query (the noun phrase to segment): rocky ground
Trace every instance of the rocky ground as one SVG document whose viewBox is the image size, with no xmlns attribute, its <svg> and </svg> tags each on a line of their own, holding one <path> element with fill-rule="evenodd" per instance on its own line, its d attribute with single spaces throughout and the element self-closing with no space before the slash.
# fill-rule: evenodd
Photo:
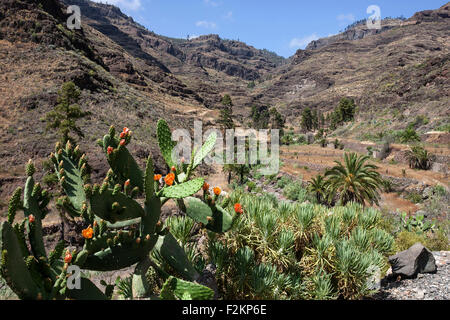
<svg viewBox="0 0 450 320">
<path fill-rule="evenodd" d="M 374 299 L 381 300 L 450 300 L 450 251 L 442 251 L 440 252 L 432 252 L 436 260 L 437 272 L 433 274 L 418 274 L 417 278 L 413 279 L 406 279 L 402 280 L 392 279 L 388 276 L 382 280 L 380 292 L 374 296 Z"/>
</svg>

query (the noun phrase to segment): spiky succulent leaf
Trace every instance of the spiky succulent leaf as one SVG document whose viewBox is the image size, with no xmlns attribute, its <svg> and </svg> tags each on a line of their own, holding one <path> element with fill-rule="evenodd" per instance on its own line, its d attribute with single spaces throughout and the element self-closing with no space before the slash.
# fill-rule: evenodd
<svg viewBox="0 0 450 320">
<path fill-rule="evenodd" d="M 144 188 L 144 175 L 134 158 L 125 146 L 119 146 L 119 141 L 116 137 L 112 137 L 109 135 L 105 135 L 103 142 L 103 147 L 105 154 L 106 152 L 108 162 L 110 166 L 114 173 L 118 176 L 119 180 L 122 184 L 129 179 L 130 181 L 130 189 L 137 187 L 142 191 Z M 114 150 L 109 156 L 108 154 L 108 147 L 112 147 Z"/>
<path fill-rule="evenodd" d="M 182 280 L 171 276 L 165 282 L 161 291 L 161 299 L 166 300 L 173 300 L 177 298 L 181 300 L 209 300 L 213 299 L 214 295 L 214 291 L 209 288 L 199 284 Z"/>
<path fill-rule="evenodd" d="M 164 260 L 168 264 L 178 272 L 182 276 L 186 279 L 190 281 L 195 281 L 200 276 L 190 262 L 183 248 L 179 245 L 177 241 L 169 232 L 166 236 L 159 236 L 159 237 L 154 249 Z"/>
<path fill-rule="evenodd" d="M 37 197 L 32 195 L 34 186 L 35 186 L 33 176 L 29 176 L 25 185 L 24 196 L 24 213 L 26 218 L 28 218 L 32 215 L 34 218 L 34 222 L 29 224 L 29 238 L 31 246 L 33 253 L 36 257 L 46 257 L 46 252 L 43 240 L 42 225 L 42 218 L 43 214 L 39 207 L 39 203 Z"/>
<path fill-rule="evenodd" d="M 162 196 L 169 198 L 181 199 L 184 198 L 191 196 L 199 191 L 202 187 L 204 183 L 204 179 L 202 178 L 197 178 L 186 182 L 165 188 L 162 191 Z"/>
<path fill-rule="evenodd" d="M 77 300 L 107 300 L 108 298 L 97 286 L 84 276 L 83 275 L 80 279 L 80 289 L 67 289 L 66 293 L 69 298 Z"/>
<path fill-rule="evenodd" d="M 157 124 L 157 135 L 159 147 L 162 155 L 165 161 L 170 168 L 175 165 L 175 161 L 172 158 L 172 152 L 176 144 L 172 139 L 172 135 L 169 127 L 166 121 L 162 119 L 160 119 Z"/>
<path fill-rule="evenodd" d="M 74 216 L 78 216 L 81 214 L 82 206 L 86 201 L 86 197 L 84 189 L 85 182 L 83 176 L 81 168 L 78 168 L 78 160 L 72 156 L 71 158 L 65 149 L 60 149 L 61 151 L 58 155 L 58 162 L 64 166 L 56 166 L 56 172 L 60 181 L 63 175 L 65 177 L 62 185 L 65 194 L 66 194 L 70 201 L 71 206 L 66 208 L 68 213 Z"/>
<path fill-rule="evenodd" d="M 153 162 L 151 156 L 149 156 L 146 164 L 146 168 L 144 180 L 144 189 L 146 200 L 147 201 L 148 201 L 153 197 L 154 197 L 155 192 L 154 187 L 155 182 L 154 181 L 154 169 Z"/>
<path fill-rule="evenodd" d="M 114 190 L 107 188 L 103 190 L 94 188 L 93 192 L 89 198 L 92 212 L 97 216 L 113 224 L 117 222 L 143 217 L 145 213 L 142 207 L 134 200 L 121 192 L 114 192 Z"/>
<path fill-rule="evenodd" d="M 15 218 L 16 212 L 19 208 L 21 206 L 21 202 L 22 188 L 18 187 L 14 192 L 10 200 L 8 208 L 8 223 L 13 224 Z"/>
<path fill-rule="evenodd" d="M 232 226 L 233 219 L 231 215 L 224 209 L 219 206 L 212 208 L 205 203 L 199 199 L 190 197 L 185 200 L 186 208 L 186 214 L 193 219 L 204 224 L 206 228 L 214 232 L 220 233 L 228 231 Z M 213 218 L 208 220 L 208 217 Z"/>
<path fill-rule="evenodd" d="M 193 165 L 192 169 L 195 169 L 203 160 L 213 149 L 215 145 L 217 138 L 217 134 L 216 132 L 212 132 L 201 148 L 196 153 L 194 157 Z"/>
<path fill-rule="evenodd" d="M 151 260 L 147 257 L 141 261 L 136 265 L 132 278 L 132 287 L 133 297 L 137 297 L 140 298 L 145 297 L 148 293 L 150 285 L 146 277 L 146 274 L 151 264 Z"/>
<path fill-rule="evenodd" d="M 128 267 L 142 260 L 147 256 L 154 246 L 157 240 L 158 240 L 156 234 L 148 240 L 141 240 L 139 244 L 134 241 L 126 243 L 119 243 L 116 245 L 111 246 L 105 249 L 89 255 L 82 266 L 85 269 L 97 271 L 112 271 Z"/>
<path fill-rule="evenodd" d="M 0 226 L 0 269 L 2 277 L 6 280 L 11 289 L 17 294 L 20 299 L 36 299 L 42 290 L 37 286 L 28 270 L 23 258 L 21 250 L 15 232 L 9 223 L 5 221 Z"/>
</svg>

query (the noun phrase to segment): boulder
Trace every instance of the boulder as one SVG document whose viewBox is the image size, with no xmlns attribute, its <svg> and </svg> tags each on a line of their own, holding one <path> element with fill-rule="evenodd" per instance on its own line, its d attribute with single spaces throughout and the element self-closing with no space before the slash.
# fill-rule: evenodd
<svg viewBox="0 0 450 320">
<path fill-rule="evenodd" d="M 437 270 L 435 259 L 431 251 L 429 250 L 420 243 L 416 243 L 411 247 L 407 250 L 400 252 L 393 256 L 389 257 L 389 263 L 391 264 L 393 276 L 400 276 L 405 278 L 409 278 L 416 277 L 420 273 L 435 273 Z"/>
</svg>

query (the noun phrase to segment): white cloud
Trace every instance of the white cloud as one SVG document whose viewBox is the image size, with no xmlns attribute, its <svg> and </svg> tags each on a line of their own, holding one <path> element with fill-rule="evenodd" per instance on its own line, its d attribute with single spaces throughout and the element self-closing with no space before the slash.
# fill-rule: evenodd
<svg viewBox="0 0 450 320">
<path fill-rule="evenodd" d="M 202 27 L 210 29 L 213 29 L 217 27 L 216 23 L 215 22 L 203 21 L 197 21 L 195 25 L 198 27 Z"/>
<path fill-rule="evenodd" d="M 205 4 L 209 6 L 216 7 L 220 6 L 223 3 L 219 1 L 207 0 L 203 0 Z"/>
<path fill-rule="evenodd" d="M 137 10 L 142 7 L 140 6 L 142 5 L 141 0 L 92 0 L 92 1 L 100 3 L 105 3 L 117 6 L 123 8 L 131 10 Z"/>
<path fill-rule="evenodd" d="M 319 39 L 319 36 L 315 33 L 314 33 L 310 35 L 302 38 L 293 38 L 289 44 L 290 48 L 305 48 L 311 41 Z"/>
<path fill-rule="evenodd" d="M 223 18 L 227 20 L 231 20 L 229 21 L 233 20 L 233 13 L 234 12 L 230 11 L 224 15 Z"/>
<path fill-rule="evenodd" d="M 337 20 L 341 23 L 338 25 L 343 26 L 353 23 L 356 19 L 354 15 L 350 13 L 351 14 L 341 14 L 337 16 Z"/>
</svg>

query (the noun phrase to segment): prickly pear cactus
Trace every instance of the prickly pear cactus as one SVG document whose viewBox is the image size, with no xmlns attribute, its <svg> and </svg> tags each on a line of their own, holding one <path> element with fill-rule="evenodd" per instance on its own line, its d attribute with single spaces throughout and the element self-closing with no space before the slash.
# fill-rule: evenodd
<svg viewBox="0 0 450 320">
<path fill-rule="evenodd" d="M 210 136 L 200 150 L 191 157 L 191 162 L 176 167 L 171 155 L 176 143 L 171 140 L 170 128 L 164 120 L 159 120 L 157 128 L 158 142 L 164 158 L 172 171 L 164 177 L 155 174 L 152 159 L 148 158 L 145 170 L 141 169 L 126 147 L 131 142 L 132 132 L 126 127 L 118 136 L 113 126 L 99 143 L 111 168 L 101 185 L 90 185 L 88 157 L 69 142 L 64 146 L 58 143 L 50 157 L 59 180 L 62 196 L 56 202 L 56 208 L 73 218 L 82 219 L 87 227 L 83 230 L 84 246 L 78 251 L 68 251 L 63 240 L 47 255 L 42 230 L 42 220 L 46 217 L 50 194 L 32 179 L 35 172 L 33 162 L 29 162 L 26 168 L 28 178 L 24 188 L 17 188 L 10 199 L 8 210 L 8 220 L 0 225 L 1 275 L 16 294 L 23 299 L 106 299 L 112 294 L 104 293 L 85 277 L 80 278 L 82 289 L 69 289 L 67 285 L 68 267 L 74 265 L 86 270 L 105 271 L 119 270 L 137 264 L 133 277 L 133 292 L 135 296 L 145 297 L 149 287 L 145 275 L 151 264 L 151 252 L 158 254 L 185 280 L 170 277 L 165 286 L 166 294 L 178 298 L 203 299 L 212 297 L 207 288 L 188 281 L 197 281 L 199 275 L 189 261 L 184 250 L 160 220 L 162 206 L 170 199 L 174 200 L 187 215 L 215 232 L 224 232 L 230 228 L 233 217 L 223 209 L 192 197 L 204 186 L 204 178 L 190 179 L 192 172 L 214 147 L 216 139 L 215 133 Z M 24 219 L 15 224 L 17 211 L 24 211 Z M 171 275 L 162 275 L 166 279 Z"/>
</svg>

